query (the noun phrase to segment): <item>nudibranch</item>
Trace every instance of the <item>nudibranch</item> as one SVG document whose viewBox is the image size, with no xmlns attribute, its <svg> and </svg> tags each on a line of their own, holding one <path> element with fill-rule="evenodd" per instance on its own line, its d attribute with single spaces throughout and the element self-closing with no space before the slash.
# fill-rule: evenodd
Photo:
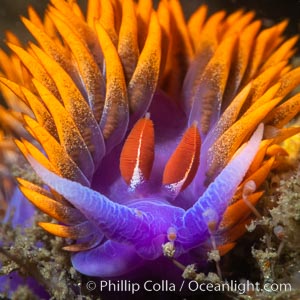
<svg viewBox="0 0 300 300">
<path fill-rule="evenodd" d="M 263 193 L 261 187 L 271 171 L 279 167 L 287 152 L 279 145 L 282 141 L 300 132 L 300 127 L 285 127 L 300 112 L 300 94 L 289 95 L 300 82 L 300 68 L 293 68 L 289 60 L 295 52 L 296 36 L 286 39 L 283 35 L 287 20 L 265 29 L 253 12 L 238 11 L 229 15 L 222 11 L 209 15 L 207 6 L 203 5 L 186 22 L 178 0 L 162 0 L 155 11 L 150 0 L 89 0 L 86 17 L 75 1 L 51 0 L 42 20 L 31 6 L 28 18 L 22 17 L 22 21 L 37 42 L 24 45 L 11 32 L 6 35 L 11 54 L 0 51 L 1 78 L 1 90 L 9 108 L 1 108 L 1 123 L 17 135 L 15 143 L 43 184 L 18 177 L 18 187 L 25 197 L 39 209 L 58 222 L 38 223 L 42 228 L 54 235 L 66 238 L 65 250 L 70 251 L 72 263 L 76 270 L 89 276 L 110 277 L 123 276 L 152 261 L 162 259 L 167 254 L 181 263 L 196 263 L 198 250 L 211 248 L 210 237 L 214 237 L 214 246 L 223 255 L 234 247 L 238 238 L 246 232 L 245 226 L 255 217 L 250 207 L 256 205 Z M 166 265 L 173 263 L 166 257 Z M 172 250 L 166 254 L 166 246 Z"/>
</svg>

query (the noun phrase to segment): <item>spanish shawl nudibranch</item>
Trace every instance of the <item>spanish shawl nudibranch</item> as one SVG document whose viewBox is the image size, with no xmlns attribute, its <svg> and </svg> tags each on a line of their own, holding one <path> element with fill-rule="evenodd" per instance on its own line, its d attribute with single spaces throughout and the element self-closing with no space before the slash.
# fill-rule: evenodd
<svg viewBox="0 0 300 300">
<path fill-rule="evenodd" d="M 231 250 L 253 217 L 249 206 L 255 205 L 264 192 L 258 190 L 271 171 L 279 166 L 286 152 L 279 144 L 287 138 L 300 132 L 299 127 L 283 127 L 300 111 L 300 94 L 286 97 L 300 82 L 300 68 L 293 68 L 289 63 L 298 37 L 286 39 L 283 34 L 287 21 L 262 30 L 262 22 L 254 19 L 254 13 L 240 10 L 227 16 L 223 10 L 207 17 L 207 6 L 201 6 L 186 23 L 178 0 L 162 0 L 155 11 L 150 0 L 89 0 L 86 18 L 75 1 L 51 0 L 43 21 L 30 6 L 29 17 L 21 19 L 37 42 L 23 46 L 11 32 L 7 36 L 7 44 L 12 52 L 11 56 L 0 51 L 1 89 L 10 109 L 1 108 L 1 120 L 4 127 L 17 135 L 16 145 L 45 185 L 18 178 L 18 187 L 26 198 L 38 208 L 59 222 L 38 224 L 47 231 L 70 240 L 64 249 L 72 253 L 72 265 L 81 273 L 92 276 L 111 277 L 124 275 L 147 263 L 168 255 L 183 263 L 196 263 L 198 250 L 210 246 L 210 236 L 214 237 L 214 246 L 222 254 Z"/>
</svg>

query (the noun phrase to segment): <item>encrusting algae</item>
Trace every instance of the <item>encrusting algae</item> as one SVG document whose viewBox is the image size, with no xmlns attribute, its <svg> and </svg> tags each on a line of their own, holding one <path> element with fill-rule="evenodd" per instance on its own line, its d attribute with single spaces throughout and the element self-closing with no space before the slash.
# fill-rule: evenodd
<svg viewBox="0 0 300 300">
<path fill-rule="evenodd" d="M 208 6 L 202 5 L 186 22 L 178 0 L 162 0 L 154 10 L 151 0 L 89 0 L 86 17 L 76 1 L 51 0 L 42 20 L 31 6 L 28 18 L 22 17 L 22 21 L 36 41 L 23 45 L 13 33 L 6 34 L 10 53 L 0 50 L 0 87 L 7 106 L 0 106 L 0 171 L 1 189 L 0 198 L 2 271 L 8 274 L 13 272 L 13 279 L 3 275 L 0 285 L 11 297 L 13 290 L 20 294 L 24 284 L 36 294 L 64 299 L 81 294 L 81 275 L 103 278 L 136 278 L 143 281 L 150 274 L 155 280 L 168 279 L 177 283 L 184 278 L 199 280 L 225 280 L 231 265 L 222 263 L 222 257 L 239 249 L 238 240 L 249 230 L 258 227 L 264 230 L 265 236 L 258 250 L 251 240 L 252 253 L 257 260 L 264 282 L 276 277 L 276 266 L 280 258 L 291 246 L 299 220 L 291 214 L 297 213 L 299 197 L 285 194 L 287 189 L 296 188 L 297 179 L 293 179 L 289 187 L 286 182 L 277 192 L 268 178 L 283 178 L 282 171 L 291 172 L 287 149 L 281 143 L 300 132 L 300 126 L 289 124 L 300 112 L 300 93 L 290 94 L 300 83 L 300 68 L 290 64 L 298 37 L 285 38 L 284 31 L 288 22 L 284 21 L 266 29 L 253 12 L 237 11 L 228 15 L 223 11 L 208 15 Z M 36 221 L 41 228 L 59 238 L 52 239 L 35 226 Z M 18 273 L 28 276 L 25 283 Z M 52 288 L 60 282 L 61 290 Z M 72 268 L 66 262 L 71 257 Z M 208 269 L 215 270 L 216 274 L 208 273 Z M 42 217 L 38 210 L 47 215 Z"/>
</svg>

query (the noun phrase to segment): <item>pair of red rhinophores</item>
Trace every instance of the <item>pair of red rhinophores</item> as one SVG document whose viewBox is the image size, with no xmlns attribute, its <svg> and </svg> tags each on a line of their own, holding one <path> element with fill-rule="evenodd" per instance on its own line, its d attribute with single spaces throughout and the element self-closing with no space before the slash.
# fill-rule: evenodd
<svg viewBox="0 0 300 300">
<path fill-rule="evenodd" d="M 121 175 L 129 186 L 135 187 L 145 181 L 149 180 L 150 178 L 154 157 L 154 147 L 155 147 L 153 123 L 148 113 L 145 118 L 141 119 L 137 122 L 127 138 L 122 150 L 120 158 L 120 167 Z M 195 122 L 185 133 L 177 147 L 165 166 L 163 174 L 162 184 L 173 190 L 177 190 L 177 193 L 184 190 L 191 182 L 196 174 L 199 166 L 200 158 L 201 138 Z"/>
</svg>

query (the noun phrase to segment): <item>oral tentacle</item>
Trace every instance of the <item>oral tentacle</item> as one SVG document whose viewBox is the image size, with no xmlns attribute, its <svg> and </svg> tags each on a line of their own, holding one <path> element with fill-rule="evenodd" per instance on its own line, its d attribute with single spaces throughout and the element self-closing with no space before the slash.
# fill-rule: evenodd
<svg viewBox="0 0 300 300">
<path fill-rule="evenodd" d="M 146 218 L 150 218 L 145 213 L 139 210 L 115 203 L 99 193 L 75 182 L 62 178 L 47 170 L 31 157 L 27 157 L 27 158 L 33 168 L 43 181 L 49 186 L 69 201 L 73 205 L 95 226 L 110 239 L 134 245 L 140 238 L 146 239 L 150 232 L 150 230 Z M 94 214 L 96 210 L 98 213 Z"/>
<path fill-rule="evenodd" d="M 233 196 L 238 186 L 241 182 L 247 171 L 253 159 L 259 148 L 260 143 L 263 136 L 264 125 L 260 124 L 247 144 L 242 148 L 217 177 L 214 182 L 210 184 L 205 192 L 192 207 L 185 212 L 183 219 L 184 225 L 189 235 L 194 235 L 193 242 L 187 241 L 185 236 L 178 236 L 178 239 L 185 248 L 193 248 L 202 242 L 205 235 L 207 235 L 208 230 L 208 226 L 202 216 L 209 208 L 216 212 L 217 219 L 214 221 L 218 224 L 229 202 Z"/>
</svg>

